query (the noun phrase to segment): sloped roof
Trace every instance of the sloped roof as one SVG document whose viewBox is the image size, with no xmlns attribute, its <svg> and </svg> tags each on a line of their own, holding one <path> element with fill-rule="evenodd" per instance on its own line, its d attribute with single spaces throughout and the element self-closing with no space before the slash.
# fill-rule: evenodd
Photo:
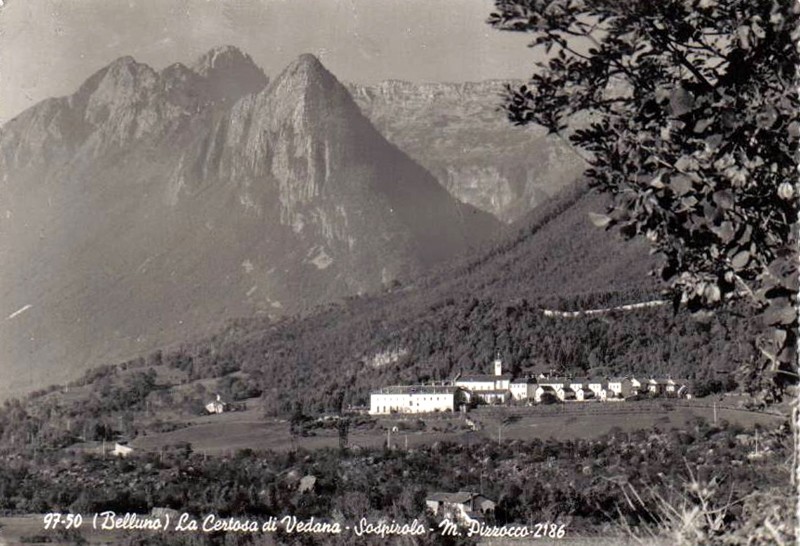
<svg viewBox="0 0 800 546">
<path fill-rule="evenodd" d="M 458 390 L 458 387 L 449 385 L 402 385 L 400 386 L 393 386 L 385 387 L 371 393 L 372 394 L 451 394 Z"/>
<path fill-rule="evenodd" d="M 485 390 L 475 391 L 474 390 L 475 394 L 484 395 L 490 395 L 494 394 L 499 395 L 501 394 L 506 395 L 510 392 L 506 389 L 493 389 L 491 390 Z"/>
<path fill-rule="evenodd" d="M 540 384 L 567 384 L 571 381 L 569 379 L 558 377 L 554 378 L 542 378 L 537 382 Z"/>
<path fill-rule="evenodd" d="M 457 382 L 484 382 L 500 380 L 509 380 L 512 378 L 511 374 L 494 375 L 488 374 L 477 374 L 473 375 L 469 375 L 463 376 L 457 379 Z"/>
</svg>

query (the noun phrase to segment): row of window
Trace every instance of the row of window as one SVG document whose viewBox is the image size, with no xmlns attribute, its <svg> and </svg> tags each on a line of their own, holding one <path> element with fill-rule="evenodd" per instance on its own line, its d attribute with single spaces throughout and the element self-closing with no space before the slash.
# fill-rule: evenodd
<svg viewBox="0 0 800 546">
<path fill-rule="evenodd" d="M 380 406 L 376 408 L 375 413 L 380 414 L 385 414 L 392 413 L 401 412 L 401 408 L 394 406 Z M 448 407 L 446 408 L 434 408 L 429 412 L 454 411 L 453 408 Z"/>
</svg>

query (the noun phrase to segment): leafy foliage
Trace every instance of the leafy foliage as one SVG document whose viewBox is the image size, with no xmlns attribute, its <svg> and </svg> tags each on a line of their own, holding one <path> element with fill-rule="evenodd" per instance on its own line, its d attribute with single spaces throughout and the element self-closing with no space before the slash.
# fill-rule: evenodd
<svg viewBox="0 0 800 546">
<path fill-rule="evenodd" d="M 749 379 L 758 381 L 770 399 L 789 381 L 797 380 L 794 371 L 797 317 L 794 305 L 798 288 L 796 240 L 797 206 L 793 179 L 800 134 L 797 97 L 793 84 L 799 59 L 794 43 L 799 26 L 797 3 L 778 0 L 668 0 L 656 3 L 610 0 L 498 0 L 489 23 L 502 30 L 534 33 L 533 48 L 543 48 L 547 56 L 527 85 L 509 89 L 506 106 L 509 119 L 518 125 L 538 124 L 559 135 L 569 131 L 569 140 L 581 150 L 592 167 L 585 172 L 593 186 L 614 196 L 606 214 L 592 216 L 597 226 L 618 229 L 626 237 L 644 236 L 665 259 L 658 269 L 677 304 L 685 304 L 702 319 L 734 300 L 747 300 L 765 327 L 756 344 L 761 356 L 748 368 Z"/>
</svg>

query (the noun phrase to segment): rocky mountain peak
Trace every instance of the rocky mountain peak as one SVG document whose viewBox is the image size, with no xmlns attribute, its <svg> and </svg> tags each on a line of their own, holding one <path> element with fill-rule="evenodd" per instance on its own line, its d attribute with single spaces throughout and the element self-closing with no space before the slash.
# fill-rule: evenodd
<svg viewBox="0 0 800 546">
<path fill-rule="evenodd" d="M 279 110 L 291 116 L 290 112 L 304 112 L 314 118 L 323 110 L 329 114 L 334 111 L 346 116 L 354 115 L 360 118 L 361 114 L 348 91 L 338 80 L 334 75 L 325 68 L 318 58 L 311 54 L 303 54 L 285 68 L 268 87 L 267 93 L 271 96 L 273 103 L 277 105 Z"/>
<path fill-rule="evenodd" d="M 111 63 L 106 67 L 105 74 L 103 78 L 103 82 L 107 82 L 114 86 L 152 86 L 158 81 L 158 75 L 155 70 L 145 63 L 140 63 L 130 56 L 125 56 L 117 59 Z"/>
<path fill-rule="evenodd" d="M 202 55 L 191 65 L 191 69 L 202 76 L 209 76 L 213 71 L 224 69 L 230 67 L 254 65 L 252 59 L 246 54 L 234 46 L 226 45 L 214 47 Z"/>
<path fill-rule="evenodd" d="M 120 89 L 125 88 L 129 91 L 143 86 L 151 86 L 157 82 L 159 76 L 149 65 L 137 62 L 132 56 L 123 56 L 115 60 L 91 76 L 77 91 L 76 96 L 86 98 L 96 93 L 100 90 L 104 92 L 114 89 Z"/>
<path fill-rule="evenodd" d="M 141 64 L 136 61 L 131 55 L 126 55 L 118 58 L 111 62 L 108 66 L 108 68 L 122 67 L 129 68 L 134 68 Z"/>
<path fill-rule="evenodd" d="M 310 73 L 319 73 L 330 74 L 320 61 L 315 55 L 308 53 L 303 53 L 296 60 L 287 67 L 287 69 L 306 71 Z"/>
<path fill-rule="evenodd" d="M 276 78 L 272 87 L 274 93 L 281 93 L 294 94 L 306 90 L 313 92 L 327 92 L 340 90 L 347 92 L 334 75 L 330 73 L 314 55 L 308 54 L 303 54 L 285 68 Z"/>
<path fill-rule="evenodd" d="M 172 79 L 189 79 L 193 74 L 196 78 L 197 74 L 185 65 L 182 63 L 178 62 L 170 65 L 163 69 L 160 73 L 160 77 L 165 80 Z"/>
<path fill-rule="evenodd" d="M 254 62 L 250 56 L 244 53 L 234 46 L 226 45 L 212 48 L 191 65 L 190 69 L 206 80 L 207 89 L 210 97 L 215 100 L 234 101 L 242 96 L 259 92 L 267 85 L 267 78 L 263 72 Z"/>
</svg>

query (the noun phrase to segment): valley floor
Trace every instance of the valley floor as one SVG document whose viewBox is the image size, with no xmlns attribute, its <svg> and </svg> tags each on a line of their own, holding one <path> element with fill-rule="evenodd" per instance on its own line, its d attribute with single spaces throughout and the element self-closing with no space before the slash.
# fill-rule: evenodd
<svg viewBox="0 0 800 546">
<path fill-rule="evenodd" d="M 349 447 L 379 447 L 390 441 L 397 447 L 424 445 L 440 441 L 451 441 L 463 443 L 479 442 L 486 438 L 509 440 L 553 439 L 557 440 L 594 439 L 617 429 L 625 432 L 656 427 L 661 430 L 687 427 L 694 420 L 700 418 L 713 423 L 715 419 L 750 428 L 757 424 L 766 427 L 778 425 L 782 417 L 778 414 L 749 411 L 732 407 L 730 403 L 720 402 L 715 411 L 712 400 L 654 400 L 637 402 L 601 403 L 592 402 L 544 406 L 506 408 L 482 407 L 469 413 L 468 417 L 479 426 L 474 432 L 464 425 L 464 417 L 457 414 L 438 414 L 379 418 L 376 427 L 351 430 L 349 437 Z M 248 410 L 183 420 L 184 427 L 173 431 L 142 436 L 132 442 L 134 449 L 147 452 L 156 452 L 168 446 L 188 441 L 194 451 L 211 455 L 233 453 L 240 449 L 285 451 L 297 447 L 311 450 L 339 446 L 339 438 L 336 429 L 317 429 L 312 436 L 291 436 L 287 419 L 263 419 L 257 399 L 248 401 Z M 387 431 L 400 421 L 425 422 L 423 429 L 392 434 Z M 68 449 L 84 449 L 82 445 Z"/>
</svg>

